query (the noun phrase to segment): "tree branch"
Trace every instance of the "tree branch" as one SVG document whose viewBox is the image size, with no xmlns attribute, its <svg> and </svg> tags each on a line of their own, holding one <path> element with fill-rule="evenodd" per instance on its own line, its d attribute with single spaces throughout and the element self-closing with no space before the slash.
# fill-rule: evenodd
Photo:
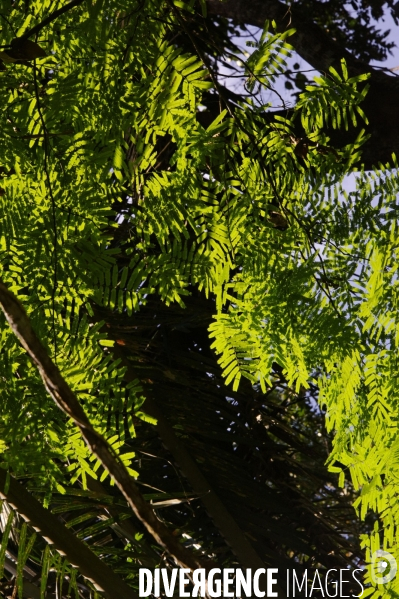
<svg viewBox="0 0 399 599">
<path fill-rule="evenodd" d="M 195 494 L 199 496 L 220 532 L 226 540 L 239 560 L 242 568 L 262 568 L 266 566 L 223 503 L 217 495 L 181 440 L 176 435 L 171 425 L 163 414 L 154 400 L 147 395 L 144 406 L 144 410 L 157 421 L 156 428 L 161 438 L 181 469 L 184 475 L 189 482 Z M 131 364 L 121 348 L 115 346 L 113 352 L 114 356 L 122 360 L 123 365 L 127 367 L 124 379 L 128 382 L 133 380 L 137 377 L 131 370 Z"/>
<path fill-rule="evenodd" d="M 71 418 L 78 427 L 86 444 L 110 474 L 135 514 L 155 539 L 181 567 L 193 570 L 201 567 L 201 562 L 196 556 L 179 543 L 163 523 L 159 521 L 150 505 L 146 502 L 135 483 L 106 440 L 93 428 L 77 398 L 62 376 L 33 330 L 29 319 L 23 307 L 17 299 L 0 280 L 0 305 L 11 328 L 38 369 L 46 389 L 56 404 L 65 414 Z"/>
<path fill-rule="evenodd" d="M 65 13 L 84 2 L 84 0 L 72 0 L 69 3 L 53 12 L 40 23 L 28 30 L 21 36 L 17 40 L 22 40 L 27 39 L 32 36 L 38 34 L 42 29 L 55 20 L 60 16 Z"/>
<path fill-rule="evenodd" d="M 9 504 L 27 521 L 35 528 L 48 543 L 54 545 L 55 549 L 65 556 L 71 564 L 79 569 L 80 573 L 93 583 L 98 590 L 104 591 L 110 599 L 138 599 L 137 595 L 133 589 L 127 585 L 81 541 L 48 510 L 43 507 L 25 488 L 11 476 L 7 484 L 7 472 L 0 468 L 0 496 L 6 499 Z"/>
<path fill-rule="evenodd" d="M 289 28 L 294 28 L 295 32 L 288 40 L 294 47 L 297 53 L 318 71 L 323 72 L 328 72 L 330 66 L 340 69 L 340 62 L 343 57 L 352 76 L 358 75 L 372 71 L 374 77 L 381 81 L 389 81 L 393 88 L 399 89 L 399 78 L 390 76 L 379 70 L 372 69 L 369 64 L 359 60 L 352 54 L 331 38 L 325 30 L 315 23 L 294 4 L 290 6 L 277 0 L 253 0 L 249 3 L 245 0 L 208 0 L 207 4 L 209 13 L 230 18 L 237 22 L 248 24 L 263 28 L 266 20 L 272 20 L 276 22 L 278 31 L 283 31 Z"/>
<path fill-rule="evenodd" d="M 143 408 L 147 414 L 157 420 L 156 429 L 164 444 L 170 452 L 181 471 L 190 484 L 193 491 L 199 497 L 220 533 L 224 538 L 238 559 L 242 568 L 258 569 L 266 567 L 266 563 L 252 545 L 237 522 L 211 485 L 198 464 L 193 458 L 183 441 L 177 436 L 170 422 L 159 407 L 159 402 L 147 394 Z M 113 354 L 127 368 L 124 377 L 126 383 L 137 379 L 137 373 L 133 372 L 132 365 L 122 347 L 116 344 L 113 349 Z M 107 325 L 104 329 L 110 338 L 116 340 L 122 336 L 119 330 L 113 332 L 109 325 L 109 319 L 111 312 L 107 310 L 100 310 L 93 305 L 96 321 L 106 319 Z M 260 580 L 260 589 L 266 592 L 266 582 L 263 576 Z M 281 587 L 277 585 L 279 597 L 283 598 L 287 596 Z"/>
<path fill-rule="evenodd" d="M 295 29 L 295 33 L 288 40 L 294 47 L 297 53 L 317 70 L 326 74 L 331 65 L 340 72 L 340 60 L 345 57 L 350 77 L 365 73 L 370 73 L 370 89 L 362 105 L 369 122 L 367 130 L 371 137 L 362 148 L 362 161 L 366 169 L 373 169 L 376 165 L 390 161 L 393 151 L 399 156 L 399 113 L 396 108 L 399 103 L 399 77 L 390 75 L 359 60 L 333 39 L 294 4 L 290 6 L 277 0 L 224 0 L 207 0 L 208 14 L 227 17 L 236 22 L 263 27 L 266 20 L 275 20 L 279 32 L 291 27 Z M 342 146 L 352 142 L 363 125 L 362 123 L 355 129 L 334 131 L 328 130 L 333 145 Z"/>
</svg>

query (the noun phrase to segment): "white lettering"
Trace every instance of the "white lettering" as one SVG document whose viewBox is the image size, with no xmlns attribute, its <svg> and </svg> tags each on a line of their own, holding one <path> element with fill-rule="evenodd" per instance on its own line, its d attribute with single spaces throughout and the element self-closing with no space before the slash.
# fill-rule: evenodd
<svg viewBox="0 0 399 599">
<path fill-rule="evenodd" d="M 234 582 L 234 577 L 230 579 L 230 575 L 233 574 L 234 576 L 234 569 L 229 568 L 225 568 L 224 570 L 223 568 L 223 597 L 234 597 L 234 591 L 230 590 L 229 591 L 229 586 L 233 584 Z"/>
<path fill-rule="evenodd" d="M 208 591 L 210 596 L 213 597 L 220 597 L 221 595 L 221 581 L 219 580 L 215 580 L 214 582 L 214 576 L 221 573 L 221 570 L 218 568 L 214 568 L 209 571 L 208 578 Z"/>
<path fill-rule="evenodd" d="M 269 568 L 267 571 L 267 597 L 278 597 L 278 593 L 274 591 L 273 590 L 273 586 L 277 583 L 277 579 L 273 577 L 273 574 L 277 574 L 279 569 L 275 568 Z"/>
<path fill-rule="evenodd" d="M 340 596 L 341 598 L 346 597 L 350 597 L 350 595 L 344 595 L 343 593 L 342 584 L 346 582 L 350 582 L 348 580 L 344 580 L 343 577 L 343 573 L 346 572 L 351 572 L 347 569 L 341 569 L 340 572 Z"/>
<path fill-rule="evenodd" d="M 174 590 L 178 573 L 179 568 L 173 568 L 171 572 L 170 584 L 169 585 L 168 578 L 168 570 L 162 567 L 161 572 L 163 585 L 166 597 L 173 597 L 174 593 Z"/>
<path fill-rule="evenodd" d="M 193 576 L 192 578 L 194 586 L 192 592 L 192 597 L 199 597 L 197 596 L 205 597 L 206 593 L 206 569 L 197 569 L 193 571 Z"/>
<path fill-rule="evenodd" d="M 320 576 L 317 569 L 316 568 L 310 592 L 309 597 L 313 597 L 312 596 L 314 589 L 320 590 L 322 594 L 323 598 L 325 596 L 324 593 L 323 587 L 320 578 Z M 319 586 L 315 586 L 316 578 L 318 579 Z"/>
<path fill-rule="evenodd" d="M 146 597 L 150 595 L 152 591 L 153 578 L 151 570 L 143 568 L 139 568 L 139 597 Z"/>
<path fill-rule="evenodd" d="M 153 593 L 155 596 L 156 597 L 160 597 L 160 572 L 159 568 L 156 568 L 154 571 L 154 583 L 153 587 L 154 587 Z"/>
<path fill-rule="evenodd" d="M 190 597 L 190 592 L 186 591 L 185 590 L 185 586 L 190 583 L 190 579 L 185 575 L 190 573 L 190 569 L 187 569 L 181 568 L 179 572 L 179 595 L 184 598 L 186 597 Z"/>
<path fill-rule="evenodd" d="M 246 576 L 245 578 L 243 572 L 240 568 L 236 570 L 236 596 L 240 598 L 243 594 L 246 597 L 251 597 L 252 593 L 252 573 L 251 569 L 246 568 Z"/>
<path fill-rule="evenodd" d="M 267 571 L 263 568 L 261 568 L 256 570 L 253 579 L 253 591 L 256 597 L 262 597 L 266 596 L 264 591 L 260 591 L 259 586 L 259 579 L 260 575 L 265 573 Z"/>
<path fill-rule="evenodd" d="M 325 579 L 325 584 L 326 592 L 328 597 L 337 597 L 338 593 L 338 582 L 336 581 L 332 581 L 331 584 L 334 585 L 335 585 L 335 594 L 330 594 L 328 588 L 329 590 L 329 579 L 328 581 L 329 573 L 332 572 L 337 572 L 337 570 L 335 569 L 331 569 L 327 571 Z"/>
<path fill-rule="evenodd" d="M 307 597 L 307 570 L 305 570 L 302 580 L 302 584 L 300 586 L 295 570 L 292 571 L 293 577 L 292 581 L 293 587 L 293 597 L 295 597 L 295 580 L 299 592 L 303 591 L 302 590 L 302 587 L 305 586 L 305 597 Z"/>
<path fill-rule="evenodd" d="M 364 591 L 364 588 L 361 582 L 356 578 L 355 573 L 355 572 L 359 571 L 362 572 L 362 569 L 356 569 L 352 572 L 352 576 L 355 580 L 361 587 L 361 593 L 358 595 L 353 595 L 353 597 L 361 597 Z"/>
</svg>

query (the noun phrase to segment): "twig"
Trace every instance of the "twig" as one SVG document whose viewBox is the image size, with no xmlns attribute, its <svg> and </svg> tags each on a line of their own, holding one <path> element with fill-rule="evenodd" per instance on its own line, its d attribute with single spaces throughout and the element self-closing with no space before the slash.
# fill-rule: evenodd
<svg viewBox="0 0 399 599">
<path fill-rule="evenodd" d="M 60 16 L 64 14 L 73 8 L 83 3 L 85 0 L 72 0 L 71 2 L 53 12 L 40 23 L 28 30 L 21 36 L 17 39 L 20 40 L 27 39 L 32 36 L 38 34 L 42 29 L 55 20 Z"/>
<path fill-rule="evenodd" d="M 48 510 L 18 482 L 11 476 L 7 482 L 7 474 L 5 470 L 0 469 L 0 496 L 4 497 L 17 511 L 22 517 L 32 525 L 47 542 L 52 544 L 57 551 L 64 555 L 73 566 L 77 567 L 82 575 L 93 583 L 96 589 L 105 592 L 110 599 L 138 599 L 136 592 L 114 573 L 110 567 L 99 559 L 86 544 L 79 539 Z M 34 589 L 28 588 L 30 598 Z M 36 595 L 40 597 L 40 584 Z M 30 582 L 23 580 L 25 585 Z"/>
<path fill-rule="evenodd" d="M 58 407 L 75 423 L 88 447 L 109 473 L 124 496 L 132 510 L 157 542 L 176 562 L 179 566 L 192 570 L 203 567 L 199 559 L 191 552 L 186 549 L 157 518 L 151 506 L 147 503 L 125 467 L 106 440 L 92 426 L 86 414 L 75 395 L 48 354 L 45 348 L 33 330 L 29 319 L 23 307 L 17 298 L 8 289 L 0 279 L 0 305 L 12 330 L 37 367 L 46 389 Z"/>
</svg>

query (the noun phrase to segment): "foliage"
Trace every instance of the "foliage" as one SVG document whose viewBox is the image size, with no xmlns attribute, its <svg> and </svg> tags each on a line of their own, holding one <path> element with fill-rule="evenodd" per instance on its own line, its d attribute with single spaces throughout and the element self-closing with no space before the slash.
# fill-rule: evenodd
<svg viewBox="0 0 399 599">
<path fill-rule="evenodd" d="M 349 477 L 361 492 L 356 505 L 363 519 L 371 509 L 381 517 L 384 547 L 399 557 L 395 541 L 399 518 L 396 498 L 397 446 L 397 323 L 396 308 L 397 164 L 368 173 L 356 169 L 365 132 L 343 148 L 330 147 L 326 126 L 349 129 L 364 118 L 360 105 L 367 91 L 364 76 L 349 79 L 345 67 L 320 77 L 301 94 L 292 118 L 270 117 L 269 106 L 255 107 L 251 101 L 227 108 L 205 129 L 197 112 L 205 93 L 216 96 L 220 91 L 208 54 L 198 48 L 185 20 L 187 14 L 203 20 L 201 4 L 147 0 L 134 5 L 124 0 L 98 0 L 79 3 L 39 29 L 33 54 L 12 41 L 43 21 L 60 4 L 40 1 L 7 5 L 2 25 L 1 120 L 1 218 L 0 233 L 2 278 L 24 304 L 37 331 L 98 430 L 103 433 L 128 465 L 134 456 L 129 445 L 135 434 L 133 414 L 143 418 L 143 379 L 125 383 L 126 368 L 112 351 L 115 340 L 95 313 L 98 305 L 129 317 L 142 310 L 151 295 L 157 295 L 167 306 L 184 301 L 196 288 L 214 302 L 214 318 L 208 330 L 226 382 L 236 392 L 243 377 L 266 392 L 273 387 L 272 364 L 278 362 L 289 386 L 299 390 L 320 383 L 320 404 L 326 406 L 328 427 L 337 433 L 329 460 L 333 471 Z M 3 321 L 1 332 L 1 424 L 2 466 L 45 491 L 47 505 L 53 492 L 65 494 L 77 480 L 87 491 L 87 478 L 106 478 L 73 427 L 49 400 L 36 371 Z M 285 38 L 267 29 L 245 66 L 249 85 L 272 86 L 274 74 L 284 71 L 284 58 L 291 50 Z M 380 543 L 378 522 L 374 534 L 362 540 L 371 551 Z M 294 119 L 300 120 L 306 134 L 301 140 L 294 135 Z M 175 31 L 184 32 L 186 50 L 174 40 Z M 22 555 L 31 542 L 23 531 Z M 354 191 L 346 191 L 349 172 Z"/>
<path fill-rule="evenodd" d="M 380 21 L 384 22 L 385 15 L 390 14 L 397 25 L 398 13 L 397 3 L 391 0 L 384 2 L 377 0 L 366 2 L 356 0 L 349 3 L 338 0 L 331 2 L 323 2 L 311 0 L 301 0 L 300 5 L 307 12 L 312 15 L 315 21 L 319 24 L 343 46 L 364 61 L 377 60 L 382 61 L 386 59 L 394 46 L 392 42 L 388 41 L 389 30 L 382 31 L 378 27 Z"/>
</svg>

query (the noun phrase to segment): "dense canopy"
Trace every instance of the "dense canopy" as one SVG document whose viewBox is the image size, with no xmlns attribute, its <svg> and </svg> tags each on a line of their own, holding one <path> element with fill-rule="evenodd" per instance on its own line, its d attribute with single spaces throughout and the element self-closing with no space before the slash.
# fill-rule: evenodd
<svg viewBox="0 0 399 599">
<path fill-rule="evenodd" d="M 379 82 L 396 93 L 397 78 L 368 69 L 364 60 L 383 57 L 389 47 L 371 25 L 367 9 L 359 4 L 357 21 L 347 26 L 337 23 L 335 54 L 319 53 L 320 74 L 306 84 L 299 77 L 296 105 L 263 103 L 262 90 L 274 93 L 279 103 L 279 80 L 292 79 L 291 55 L 305 23 L 283 25 L 277 14 L 283 4 L 270 2 L 271 15 L 258 14 L 263 30 L 241 52 L 236 44 L 239 31 L 226 17 L 257 25 L 238 0 L 185 2 L 178 0 L 73 0 L 68 3 L 34 0 L 1 3 L 1 53 L 0 237 L 1 249 L 1 415 L 0 419 L 2 519 L 0 566 L 5 572 L 1 589 L 4 597 L 95 597 L 100 591 L 111 597 L 135 597 L 138 567 L 231 565 L 336 568 L 368 562 L 380 546 L 399 558 L 396 539 L 399 520 L 398 385 L 397 246 L 399 181 L 394 147 L 378 138 L 382 118 L 372 108 Z M 237 93 L 222 84 L 221 73 L 234 57 L 243 92 Z M 369 586 L 364 596 L 399 592 L 395 578 L 388 586 Z M 320 6 L 313 24 L 322 37 L 328 24 Z M 373 160 L 373 139 L 382 152 Z"/>
</svg>

